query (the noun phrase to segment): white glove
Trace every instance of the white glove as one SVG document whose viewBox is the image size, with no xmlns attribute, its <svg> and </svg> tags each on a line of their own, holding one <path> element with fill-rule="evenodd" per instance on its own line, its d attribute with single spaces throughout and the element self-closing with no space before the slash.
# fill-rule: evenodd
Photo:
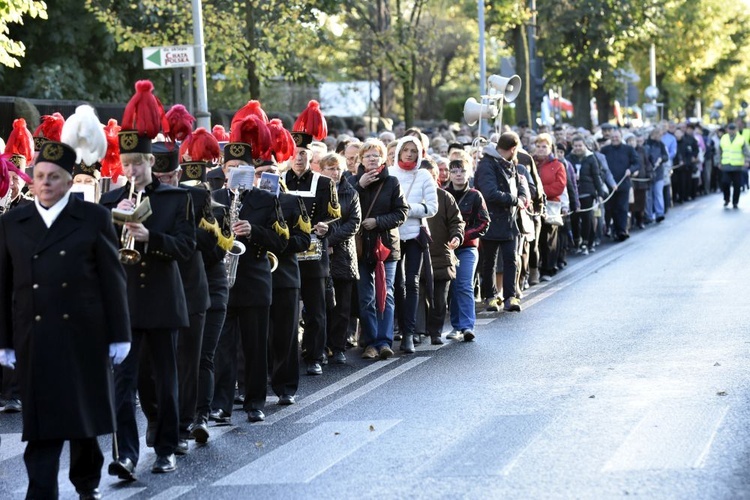
<svg viewBox="0 0 750 500">
<path fill-rule="evenodd" d="M 118 342 L 116 343 L 111 343 L 109 346 L 109 356 L 112 361 L 112 365 L 117 365 L 123 362 L 130 350 L 131 344 L 130 342 Z"/>
<path fill-rule="evenodd" d="M 11 369 L 15 368 L 16 359 L 15 350 L 11 349 L 0 349 L 0 366 L 2 366 Z"/>
</svg>

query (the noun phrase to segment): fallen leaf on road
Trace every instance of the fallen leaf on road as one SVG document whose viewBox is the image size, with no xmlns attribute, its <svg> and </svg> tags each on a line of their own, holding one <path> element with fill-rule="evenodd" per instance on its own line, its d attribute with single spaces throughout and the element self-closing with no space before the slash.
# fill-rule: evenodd
<svg viewBox="0 0 750 500">
<path fill-rule="evenodd" d="M 340 435 L 340 432 L 335 432 L 334 435 Z"/>
<path fill-rule="evenodd" d="M 265 445 L 261 442 L 256 442 L 255 445 L 256 447 L 260 448 L 264 446 Z"/>
<path fill-rule="evenodd" d="M 592 395 L 588 397 L 591 399 L 595 398 L 595 395 Z"/>
<path fill-rule="evenodd" d="M 370 425 L 369 428 L 370 431 L 374 431 L 375 429 L 373 425 Z"/>
<path fill-rule="evenodd" d="M 717 394 L 719 396 L 726 396 L 728 395 L 726 391 L 718 391 Z"/>
<path fill-rule="evenodd" d="M 717 362 L 712 366 L 721 366 L 719 362 Z"/>
</svg>

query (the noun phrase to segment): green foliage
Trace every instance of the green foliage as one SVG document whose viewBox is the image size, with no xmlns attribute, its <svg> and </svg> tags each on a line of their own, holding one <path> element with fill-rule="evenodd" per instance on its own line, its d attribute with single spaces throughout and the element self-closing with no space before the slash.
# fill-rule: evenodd
<svg viewBox="0 0 750 500">
<path fill-rule="evenodd" d="M 9 24 L 16 24 L 23 25 L 23 17 L 28 16 L 32 18 L 47 19 L 46 4 L 44 1 L 31 0 L 9 0 L 4 1 L 0 1 L 0 65 L 6 66 L 12 68 L 20 66 L 19 58 L 24 58 L 26 47 L 23 42 L 16 40 L 10 36 L 10 31 Z"/>
</svg>

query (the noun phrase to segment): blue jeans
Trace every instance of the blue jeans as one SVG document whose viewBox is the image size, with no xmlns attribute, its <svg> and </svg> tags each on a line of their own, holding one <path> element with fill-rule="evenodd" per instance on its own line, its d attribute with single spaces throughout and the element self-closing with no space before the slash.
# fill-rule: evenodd
<svg viewBox="0 0 750 500">
<path fill-rule="evenodd" d="M 456 269 L 456 277 L 452 285 L 452 293 L 450 307 L 450 312 L 451 324 L 454 329 L 460 331 L 467 329 L 474 330 L 476 317 L 474 298 L 474 275 L 476 271 L 478 260 L 478 249 L 475 247 L 458 248 L 455 252 L 458 262 Z"/>
<path fill-rule="evenodd" d="M 394 281 L 397 263 L 396 261 L 385 261 L 386 292 L 387 290 L 385 309 L 381 315 L 377 309 L 375 286 L 375 269 L 362 260 L 359 265 L 360 278 L 358 282 L 360 317 L 364 345 L 379 349 L 384 346 L 392 347 L 393 337 L 394 299 Z"/>
<path fill-rule="evenodd" d="M 665 212 L 664 209 L 664 179 L 660 180 L 655 180 L 651 188 L 653 212 L 651 215 L 652 218 L 663 217 Z"/>
</svg>

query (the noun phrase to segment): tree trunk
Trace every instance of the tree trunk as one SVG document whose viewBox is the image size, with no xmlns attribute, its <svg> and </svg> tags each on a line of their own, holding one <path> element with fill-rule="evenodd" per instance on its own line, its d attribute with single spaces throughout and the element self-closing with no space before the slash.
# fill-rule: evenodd
<svg viewBox="0 0 750 500">
<path fill-rule="evenodd" d="M 405 125 L 407 129 L 413 126 L 414 120 L 414 89 L 411 83 L 407 78 L 402 81 L 403 98 L 404 116 Z"/>
<path fill-rule="evenodd" d="M 572 99 L 574 107 L 574 123 L 576 127 L 583 127 L 589 130 L 592 130 L 591 113 L 591 87 L 590 80 L 586 79 L 582 81 L 574 82 L 572 88 Z"/>
<path fill-rule="evenodd" d="M 525 28 L 519 25 L 513 28 L 514 49 L 516 65 L 516 72 L 520 77 L 522 81 L 522 86 L 521 91 L 515 103 L 516 122 L 525 121 L 529 124 L 534 123 L 531 116 L 530 95 L 532 84 L 530 80 L 529 63 L 529 51 Z"/>
<path fill-rule="evenodd" d="M 260 100 L 260 84 L 255 61 L 251 55 L 248 60 L 247 65 L 247 73 L 250 99 Z M 255 20 L 254 9 L 249 2 L 246 13 L 247 36 L 248 44 L 251 51 L 257 47 Z"/>
<path fill-rule="evenodd" d="M 612 109 L 612 95 L 602 87 L 598 87 L 594 92 L 594 96 L 597 102 L 597 112 L 599 125 L 608 122 L 612 115 L 611 111 Z"/>
</svg>

